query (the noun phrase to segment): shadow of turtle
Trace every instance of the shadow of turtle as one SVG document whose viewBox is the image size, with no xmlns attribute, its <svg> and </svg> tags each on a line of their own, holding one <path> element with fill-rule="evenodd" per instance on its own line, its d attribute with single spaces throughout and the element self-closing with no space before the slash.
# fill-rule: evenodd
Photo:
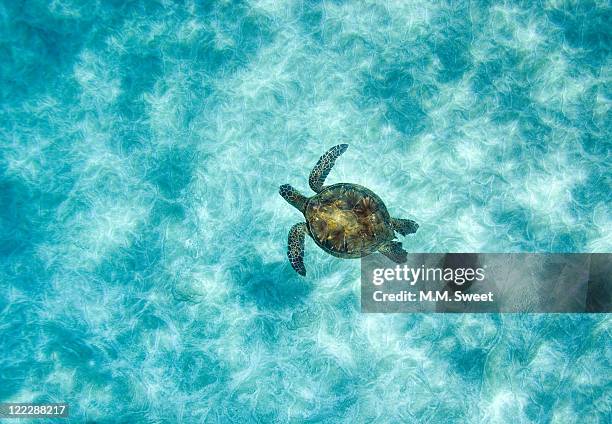
<svg viewBox="0 0 612 424">
<path fill-rule="evenodd" d="M 241 303 L 253 302 L 259 309 L 268 310 L 282 310 L 294 308 L 304 303 L 312 291 L 312 286 L 308 284 L 288 265 L 287 261 L 280 261 L 265 263 L 261 257 L 253 257 L 237 264 L 230 269 Z"/>
</svg>

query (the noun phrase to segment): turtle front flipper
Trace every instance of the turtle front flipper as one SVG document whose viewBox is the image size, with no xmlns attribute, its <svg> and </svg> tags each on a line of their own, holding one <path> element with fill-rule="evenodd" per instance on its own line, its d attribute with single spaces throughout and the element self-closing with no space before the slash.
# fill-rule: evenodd
<svg viewBox="0 0 612 424">
<path fill-rule="evenodd" d="M 306 270 L 303 262 L 304 256 L 304 245 L 305 235 L 307 231 L 306 223 L 297 223 L 290 229 L 288 239 L 288 249 L 287 254 L 291 265 L 298 274 L 305 276 L 306 274 Z"/>
<path fill-rule="evenodd" d="M 407 259 L 407 252 L 403 248 L 401 242 L 395 241 L 389 241 L 381 246 L 378 251 L 396 263 L 405 263 Z"/>
<path fill-rule="evenodd" d="M 392 218 L 392 225 L 393 229 L 399 233 L 404 236 L 414 233 L 418 230 L 419 226 L 416 222 L 408 219 L 404 219 Z"/>
<path fill-rule="evenodd" d="M 309 184 L 312 190 L 318 193 L 321 191 L 325 180 L 334 165 L 335 161 L 341 154 L 345 152 L 348 147 L 348 144 L 339 144 L 341 145 L 334 146 L 323 155 L 322 155 L 313 169 L 309 177 Z"/>
</svg>

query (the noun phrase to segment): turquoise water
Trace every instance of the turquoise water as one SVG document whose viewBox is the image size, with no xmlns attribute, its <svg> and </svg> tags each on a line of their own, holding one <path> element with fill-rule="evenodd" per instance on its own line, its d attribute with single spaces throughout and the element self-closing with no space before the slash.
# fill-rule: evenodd
<svg viewBox="0 0 612 424">
<path fill-rule="evenodd" d="M 260 1 L 244 2 L 98 1 L 1 1 L 0 6 L 0 401 L 68 401 L 73 422 L 484 422 L 610 422 L 611 321 L 608 315 L 364 315 L 359 312 L 359 262 L 334 259 L 306 240 L 307 279 L 297 276 L 286 261 L 286 232 L 302 217 L 277 194 L 278 186 L 287 182 L 308 194 L 307 175 L 323 151 L 342 142 L 350 145 L 327 180 L 361 183 L 378 193 L 393 213 L 420 223 L 418 234 L 402 239 L 410 252 L 611 252 L 612 246 L 610 107 L 611 87 L 609 2 L 424 2 Z"/>
</svg>

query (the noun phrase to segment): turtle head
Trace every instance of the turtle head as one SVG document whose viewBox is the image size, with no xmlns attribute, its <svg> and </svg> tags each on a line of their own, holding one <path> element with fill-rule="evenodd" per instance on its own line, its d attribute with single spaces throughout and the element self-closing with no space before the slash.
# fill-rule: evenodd
<svg viewBox="0 0 612 424">
<path fill-rule="evenodd" d="M 289 184 L 285 184 L 280 186 L 279 190 L 279 194 L 290 204 L 299 210 L 304 214 L 306 204 L 308 200 L 308 198 L 304 196 Z"/>
</svg>

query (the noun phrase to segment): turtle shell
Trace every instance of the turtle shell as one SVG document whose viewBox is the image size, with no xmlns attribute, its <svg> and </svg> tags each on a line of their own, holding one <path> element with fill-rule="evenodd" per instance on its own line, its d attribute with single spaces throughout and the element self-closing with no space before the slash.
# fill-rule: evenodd
<svg viewBox="0 0 612 424">
<path fill-rule="evenodd" d="M 325 251 L 335 256 L 345 258 L 356 258 L 364 256 L 376 251 L 381 244 L 394 238 L 394 233 L 391 226 L 391 218 L 382 200 L 372 191 L 362 186 L 354 184 L 342 183 L 326 187 L 308 201 L 304 213 L 310 234 L 316 243 Z"/>
</svg>

